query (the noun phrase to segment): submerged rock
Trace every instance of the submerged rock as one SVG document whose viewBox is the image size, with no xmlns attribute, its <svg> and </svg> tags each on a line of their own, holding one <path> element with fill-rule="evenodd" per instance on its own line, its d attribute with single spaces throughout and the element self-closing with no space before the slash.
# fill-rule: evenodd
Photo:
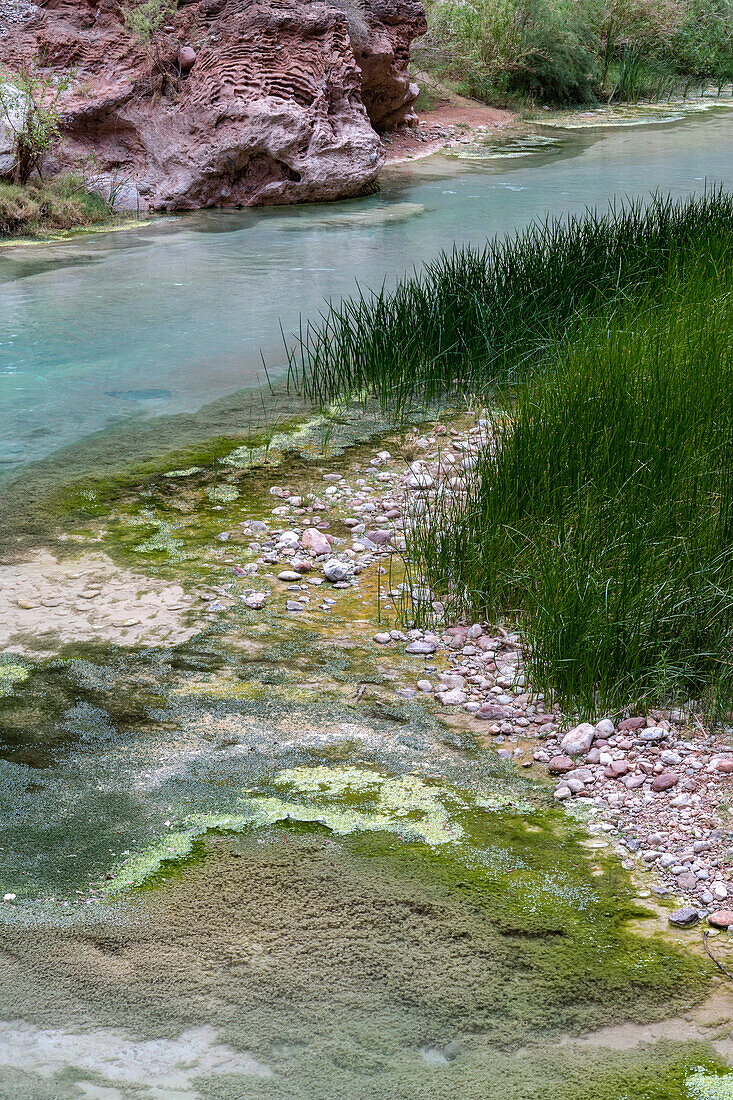
<svg viewBox="0 0 733 1100">
<path fill-rule="evenodd" d="M 323 573 L 327 580 L 336 583 L 345 581 L 353 572 L 353 567 L 346 563 L 342 562 L 337 559 L 331 559 L 323 564 Z"/>
<path fill-rule="evenodd" d="M 687 927 L 696 923 L 699 919 L 698 913 L 695 909 L 688 907 L 683 907 L 671 913 L 669 917 L 669 923 L 678 927 Z M 731 917 L 733 922 L 733 913 Z"/>
</svg>

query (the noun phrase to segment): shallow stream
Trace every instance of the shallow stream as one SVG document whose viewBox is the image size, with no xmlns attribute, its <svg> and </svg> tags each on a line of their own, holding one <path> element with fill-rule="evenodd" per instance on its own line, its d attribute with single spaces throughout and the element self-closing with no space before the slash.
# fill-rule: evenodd
<svg viewBox="0 0 733 1100">
<path fill-rule="evenodd" d="M 55 558 L 33 557 L 31 599 L 18 592 L 18 565 L 0 566 L 0 587 L 27 616 L 0 655 L 0 896 L 13 895 L 0 906 L 0 1097 L 192 1100 L 197 1097 L 297 1100 L 723 1100 L 730 1097 L 733 999 L 720 989 L 691 932 L 669 937 L 664 907 L 629 880 L 602 831 L 555 806 L 547 781 L 489 749 L 477 722 L 451 722 L 412 690 L 424 661 L 373 646 L 379 578 L 374 564 L 343 589 L 317 589 L 299 613 L 286 611 L 282 586 L 262 569 L 259 584 L 277 590 L 262 612 L 245 607 L 248 524 L 263 520 L 274 529 L 306 521 L 292 509 L 273 516 L 272 483 L 323 494 L 324 473 L 377 485 L 369 459 L 381 445 L 398 454 L 403 441 L 377 422 L 343 409 L 258 451 L 221 440 L 233 428 L 219 404 L 196 420 L 198 459 L 184 462 L 187 420 L 154 416 L 190 410 L 256 380 L 256 347 L 263 343 L 277 362 L 277 323 L 360 280 L 389 278 L 458 237 L 475 240 L 533 217 L 658 187 L 681 194 L 731 174 L 731 116 L 711 114 L 673 127 L 532 135 L 479 146 L 393 173 L 380 196 L 341 206 L 201 215 L 115 235 L 3 254 L 0 297 L 16 311 L 3 339 L 10 364 L 2 420 L 11 440 L 7 458 L 27 464 L 13 482 L 29 491 L 48 465 L 72 464 L 98 428 L 108 453 L 126 439 L 148 446 L 123 420 L 146 409 L 150 431 L 179 449 L 142 474 L 72 485 L 57 500 Z M 346 535 L 347 498 L 319 514 L 338 538 Z"/>
<path fill-rule="evenodd" d="M 473 242 L 526 225 L 533 218 L 580 212 L 624 196 L 647 196 L 653 189 L 681 196 L 733 178 L 733 110 L 713 109 L 704 114 L 654 126 L 529 127 L 518 138 L 513 133 L 386 173 L 380 194 L 340 204 L 202 213 L 157 222 L 145 228 L 80 238 L 70 243 L 0 249 L 0 471 L 36 459 L 112 425 L 198 408 L 226 394 L 265 381 L 261 352 L 275 381 L 285 370 L 280 324 L 288 334 L 297 329 L 299 315 L 315 317 L 325 298 L 347 294 L 358 284 L 374 288 L 458 243 Z"/>
</svg>

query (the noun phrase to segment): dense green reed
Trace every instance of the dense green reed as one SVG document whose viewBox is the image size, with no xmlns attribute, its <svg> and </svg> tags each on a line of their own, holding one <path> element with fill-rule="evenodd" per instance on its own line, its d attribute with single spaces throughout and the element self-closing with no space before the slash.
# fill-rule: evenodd
<svg viewBox="0 0 733 1100">
<path fill-rule="evenodd" d="M 590 714 L 638 705 L 700 700 L 709 714 L 733 706 L 733 219 L 732 197 L 716 193 L 678 203 L 657 198 L 646 210 L 639 205 L 568 222 L 543 224 L 505 243 L 492 242 L 482 254 L 463 249 L 402 284 L 395 293 L 364 297 L 329 310 L 321 330 L 310 329 L 299 348 L 299 378 L 313 398 L 360 390 L 377 392 L 386 408 L 460 392 L 493 392 L 492 444 L 466 476 L 466 494 L 435 496 L 406 531 L 409 572 L 448 605 L 449 616 L 516 618 L 525 635 L 531 680 L 571 708 Z"/>
<path fill-rule="evenodd" d="M 700 248 L 733 234 L 733 198 L 717 191 L 679 203 L 657 196 L 650 204 L 632 203 L 601 213 L 535 224 L 513 238 L 491 240 L 484 249 L 465 247 L 443 255 L 389 291 L 365 292 L 329 306 L 318 321 L 305 325 L 288 351 L 291 382 L 313 401 L 328 403 L 338 396 L 368 391 L 378 395 L 386 412 L 398 417 L 416 400 L 428 402 L 462 393 L 484 393 L 497 384 L 515 382 L 527 376 L 547 348 L 571 331 L 579 318 L 667 281 Z"/>
<path fill-rule="evenodd" d="M 437 499 L 415 522 L 407 541 L 413 567 L 447 598 L 453 614 L 497 618 L 514 612 L 525 631 L 531 680 L 553 691 L 563 703 L 590 714 L 637 704 L 702 700 L 708 714 L 733 703 L 733 271 L 729 242 L 704 248 L 698 264 L 689 264 L 686 275 L 590 321 L 547 354 L 542 371 L 508 397 L 504 416 L 495 420 L 494 442 L 467 476 L 467 497 Z"/>
</svg>

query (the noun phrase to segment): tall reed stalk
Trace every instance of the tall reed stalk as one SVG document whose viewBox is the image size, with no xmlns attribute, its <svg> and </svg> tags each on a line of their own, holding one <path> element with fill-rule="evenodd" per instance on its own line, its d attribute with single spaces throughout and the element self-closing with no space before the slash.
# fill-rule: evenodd
<svg viewBox="0 0 733 1100">
<path fill-rule="evenodd" d="M 385 412 L 399 419 L 414 402 L 427 403 L 466 393 L 489 392 L 497 385 L 515 383 L 530 375 L 539 355 L 572 330 L 578 319 L 668 280 L 676 272 L 681 273 L 691 252 L 729 232 L 733 219 L 733 198 L 717 190 L 679 202 L 658 195 L 647 204 L 639 202 L 616 206 L 607 214 L 588 212 L 585 216 L 535 223 L 515 237 L 492 239 L 484 248 L 458 247 L 401 281 L 394 290 L 365 291 L 327 307 L 317 321 L 302 325 L 299 335 L 286 346 L 291 384 L 314 402 L 327 404 L 339 396 L 366 392 L 378 395 Z"/>
</svg>

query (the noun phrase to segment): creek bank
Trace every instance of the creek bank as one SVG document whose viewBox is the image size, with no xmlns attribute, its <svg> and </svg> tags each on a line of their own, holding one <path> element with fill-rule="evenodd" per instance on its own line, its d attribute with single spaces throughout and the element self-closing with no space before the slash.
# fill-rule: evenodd
<svg viewBox="0 0 733 1100">
<path fill-rule="evenodd" d="M 160 491 L 147 490 L 131 513 L 97 521 L 75 537 L 79 551 L 88 537 L 115 556 L 124 548 L 125 562 L 154 563 L 161 580 L 152 584 L 134 570 L 124 575 L 101 556 L 59 566 L 49 558 L 2 568 L 3 621 L 16 621 L 19 634 L 37 634 L 41 620 L 64 640 L 95 637 L 124 644 L 172 644 L 238 607 L 252 613 L 306 619 L 311 628 L 328 632 L 332 617 L 370 633 L 381 663 L 389 667 L 394 650 L 405 651 L 393 669 L 396 699 L 434 701 L 446 715 L 460 713 L 463 725 L 505 758 L 554 778 L 556 802 L 575 806 L 589 817 L 594 835 L 614 844 L 626 871 L 651 873 L 654 893 L 702 917 L 724 908 L 733 889 L 727 804 L 733 790 L 733 749 L 729 732 L 710 733 L 685 709 L 608 717 L 591 725 L 564 714 L 526 681 L 520 636 L 512 629 L 479 623 L 404 630 L 399 617 L 444 617 L 445 609 L 427 588 L 404 573 L 405 527 L 425 508 L 430 495 L 447 490 L 460 493 L 464 474 L 491 440 L 490 420 L 480 416 L 476 422 L 435 423 L 384 444 L 363 447 L 344 475 L 331 464 L 324 474 L 302 468 L 296 484 L 276 483 L 266 464 L 258 476 L 273 506 L 252 519 L 242 469 L 257 452 L 241 446 L 219 465 L 226 475 L 201 489 L 202 466 L 170 471 L 156 478 Z M 26 652 L 22 638 L 6 636 L 7 651 Z M 233 524 L 227 518 L 243 510 L 248 517 Z M 319 428 L 300 429 L 304 441 Z M 413 678 L 404 666 L 418 659 Z M 187 552 L 190 534 L 197 540 Z"/>
<path fill-rule="evenodd" d="M 442 149 L 470 143 L 491 133 L 503 131 L 516 125 L 516 115 L 508 110 L 487 107 L 459 97 L 454 97 L 449 101 L 438 107 L 419 113 L 417 120 L 410 128 L 403 127 L 396 131 L 382 136 L 382 142 L 386 152 L 386 165 L 396 165 L 430 156 Z"/>
<path fill-rule="evenodd" d="M 652 887 L 655 893 L 694 907 L 700 918 L 715 911 L 733 892 L 730 844 L 733 837 L 725 808 L 733 790 L 733 749 L 729 732 L 710 733 L 686 709 L 661 710 L 580 724 L 530 688 L 524 673 L 521 641 L 517 632 L 475 623 L 433 630 L 378 629 L 373 639 L 379 647 L 404 646 L 405 653 L 426 660 L 412 684 L 399 689 L 403 698 L 434 697 L 444 708 L 460 708 L 489 744 L 521 766 L 537 765 L 555 778 L 555 800 L 572 801 L 594 816 L 593 832 L 614 841 L 626 871 L 655 871 L 662 883 Z M 337 589 L 358 589 L 360 572 L 405 550 L 404 525 L 442 485 L 460 492 L 461 475 L 490 440 L 490 421 L 480 418 L 476 426 L 461 430 L 440 424 L 410 439 L 407 458 L 381 448 L 354 478 L 328 472 L 322 491 L 305 493 L 277 484 L 269 492 L 283 502 L 272 509 L 279 526 L 247 525 L 239 532 L 221 532 L 219 537 L 248 551 L 255 558 L 234 570 L 253 578 L 261 568 L 289 565 L 276 575 L 287 613 L 298 614 L 314 604 L 327 616 L 338 601 Z M 444 611 L 419 584 L 381 585 L 380 608 L 388 608 L 392 602 L 408 615 L 421 605 L 439 618 Z M 305 517 L 333 516 L 337 509 L 347 539 L 323 533 Z M 281 599 L 277 585 L 271 594 L 260 588 L 245 592 L 244 601 Z M 223 608 L 231 597 L 224 587 L 212 607 Z"/>
</svg>

